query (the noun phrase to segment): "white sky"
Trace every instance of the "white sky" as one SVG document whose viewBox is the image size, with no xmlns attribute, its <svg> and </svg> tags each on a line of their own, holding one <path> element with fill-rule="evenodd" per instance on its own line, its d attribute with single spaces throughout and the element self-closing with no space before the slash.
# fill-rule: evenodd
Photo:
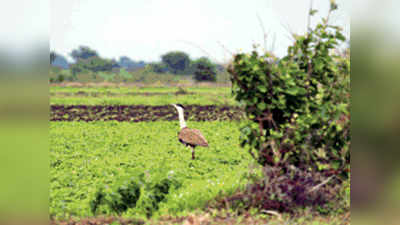
<svg viewBox="0 0 400 225">
<path fill-rule="evenodd" d="M 23 52 L 33 47 L 37 47 L 37 43 L 48 43 L 49 35 L 49 4 L 48 0 L 13 0 L 15 1 L 1 2 L 3 3 L 0 8 L 0 17 L 1 15 L 0 24 L 1 29 L 0 42 L 0 49 L 5 49 L 9 52 L 14 53 Z"/>
<path fill-rule="evenodd" d="M 274 52 L 279 56 L 284 56 L 287 46 L 291 43 L 287 29 L 299 33 L 305 31 L 310 0 L 304 0 L 202 0 L 79 0 L 57 1 L 51 1 L 50 48 L 65 56 L 80 45 L 85 45 L 97 50 L 102 57 L 117 59 L 121 56 L 125 55 L 135 60 L 156 61 L 160 60 L 160 56 L 168 51 L 177 50 L 185 51 L 193 58 L 207 56 L 219 62 L 226 62 L 231 58 L 228 51 L 235 52 L 252 50 L 253 43 L 258 43 L 263 47 L 263 32 L 257 16 L 261 19 L 268 34 L 267 47 L 270 51 L 275 34 L 276 38 Z M 344 26 L 346 36 L 350 37 L 350 1 L 342 0 L 337 0 L 340 9 L 330 18 L 332 22 Z M 329 8 L 329 0 L 314 0 L 313 6 L 320 11 L 311 21 L 317 22 L 321 16 L 325 16 Z"/>
</svg>

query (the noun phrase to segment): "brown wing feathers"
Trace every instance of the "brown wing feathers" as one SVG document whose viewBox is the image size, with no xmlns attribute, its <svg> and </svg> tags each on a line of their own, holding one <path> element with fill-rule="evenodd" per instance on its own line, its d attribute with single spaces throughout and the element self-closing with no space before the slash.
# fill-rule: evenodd
<svg viewBox="0 0 400 225">
<path fill-rule="evenodd" d="M 196 129 L 191 129 L 186 127 L 182 129 L 181 130 L 178 135 L 178 138 L 184 142 L 193 145 L 197 145 L 205 147 L 208 147 L 208 143 L 200 131 Z"/>
</svg>

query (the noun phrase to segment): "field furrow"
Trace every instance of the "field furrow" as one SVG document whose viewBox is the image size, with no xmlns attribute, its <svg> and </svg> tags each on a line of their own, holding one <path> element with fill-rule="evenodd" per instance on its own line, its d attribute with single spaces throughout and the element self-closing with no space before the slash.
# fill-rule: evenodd
<svg viewBox="0 0 400 225">
<path fill-rule="evenodd" d="M 108 121 L 112 120 L 121 121 L 139 122 L 150 121 L 169 121 L 178 120 L 178 115 L 175 109 L 170 105 L 155 106 L 143 105 L 117 105 L 113 106 L 97 105 L 93 106 L 89 105 L 51 105 L 50 117 L 50 121 L 99 121 Z M 187 105 L 185 108 L 185 118 L 192 121 L 204 121 L 227 120 L 241 120 L 243 117 L 243 112 L 239 107 L 235 106 L 203 105 Z"/>
</svg>

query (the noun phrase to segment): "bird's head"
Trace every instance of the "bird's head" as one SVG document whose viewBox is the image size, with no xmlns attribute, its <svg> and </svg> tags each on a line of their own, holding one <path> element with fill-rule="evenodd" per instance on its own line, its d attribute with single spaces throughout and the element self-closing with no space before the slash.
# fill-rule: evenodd
<svg viewBox="0 0 400 225">
<path fill-rule="evenodd" d="M 181 110 L 185 109 L 183 105 L 179 104 L 170 104 L 172 105 L 177 109 L 183 109 Z"/>
</svg>

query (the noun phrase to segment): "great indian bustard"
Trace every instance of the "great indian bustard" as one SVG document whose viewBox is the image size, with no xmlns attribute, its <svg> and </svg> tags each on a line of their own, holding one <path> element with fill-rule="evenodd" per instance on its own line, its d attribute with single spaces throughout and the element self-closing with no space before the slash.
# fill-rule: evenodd
<svg viewBox="0 0 400 225">
<path fill-rule="evenodd" d="M 207 141 L 199 130 L 195 129 L 191 129 L 186 126 L 186 123 L 184 117 L 184 107 L 180 104 L 171 104 L 177 109 L 179 118 L 180 126 L 181 129 L 178 134 L 178 138 L 180 142 L 188 147 L 190 147 L 192 151 L 192 160 L 196 159 L 195 158 L 195 147 L 198 146 L 208 147 L 208 143 Z"/>
</svg>

